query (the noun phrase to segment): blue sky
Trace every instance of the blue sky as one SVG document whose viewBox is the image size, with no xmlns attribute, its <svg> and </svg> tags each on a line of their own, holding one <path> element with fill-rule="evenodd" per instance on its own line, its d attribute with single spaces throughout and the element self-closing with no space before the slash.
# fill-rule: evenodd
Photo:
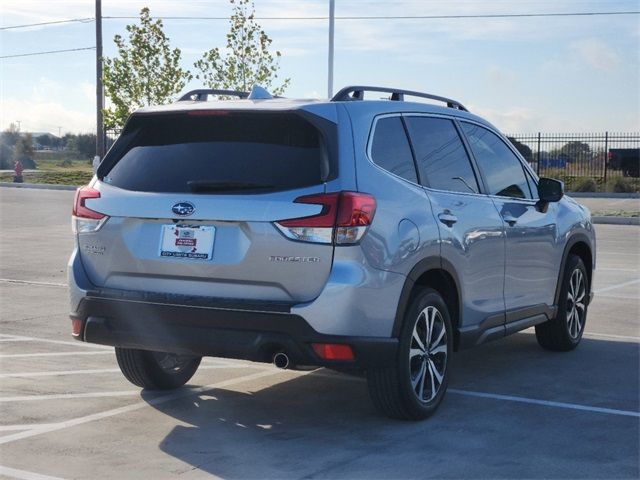
<svg viewBox="0 0 640 480">
<path fill-rule="evenodd" d="M 420 90 L 455 98 L 506 132 L 542 132 L 640 131 L 640 15 L 620 16 L 488 19 L 396 20 L 336 20 L 335 90 L 346 84 L 374 84 Z M 19 119 L 23 131 L 84 132 L 94 131 L 94 51 L 86 51 L 0 60 L 0 129 Z M 622 11 L 640 10 L 638 0 L 432 0 L 336 0 L 336 15 L 430 15 L 510 13 Z M 287 97 L 324 97 L 327 90 L 327 20 L 263 20 L 259 21 L 274 41 L 274 48 L 282 51 L 281 74 L 292 79 Z M 0 31 L 0 55 L 94 46 L 94 26 L 93 22 Z M 0 26 L 94 16 L 93 0 L 1 0 L 0 5 Z M 224 20 L 167 20 L 163 23 L 173 45 L 183 49 L 183 64 L 189 69 L 202 52 L 216 46 L 223 47 L 229 24 Z M 152 16 L 228 16 L 231 10 L 227 0 L 170 1 L 166 0 L 103 0 L 103 16 L 137 16 L 141 7 L 150 6 Z M 257 16 L 305 17 L 328 15 L 328 0 L 255 0 Z M 133 20 L 104 19 L 103 27 L 106 57 L 116 54 L 112 38 Z M 196 80 L 189 87 L 200 87 Z"/>
</svg>

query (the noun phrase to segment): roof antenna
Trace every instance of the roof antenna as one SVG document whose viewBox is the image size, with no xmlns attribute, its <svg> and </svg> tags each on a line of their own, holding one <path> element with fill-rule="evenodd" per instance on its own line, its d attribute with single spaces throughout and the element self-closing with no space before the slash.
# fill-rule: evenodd
<svg viewBox="0 0 640 480">
<path fill-rule="evenodd" d="M 252 100 L 271 99 L 274 97 L 263 87 L 257 85 L 253 85 L 249 95 L 248 99 Z"/>
</svg>

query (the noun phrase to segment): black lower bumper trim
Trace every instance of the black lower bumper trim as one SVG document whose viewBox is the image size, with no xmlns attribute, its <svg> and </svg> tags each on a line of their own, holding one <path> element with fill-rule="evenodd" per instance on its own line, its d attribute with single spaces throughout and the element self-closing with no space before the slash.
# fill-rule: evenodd
<svg viewBox="0 0 640 480">
<path fill-rule="evenodd" d="M 196 305 L 171 304 L 134 301 L 122 298 L 89 296 L 82 300 L 78 310 L 71 316 L 84 322 L 81 338 L 88 342 L 127 348 L 134 348 L 200 356 L 208 356 L 244 359 L 261 362 L 271 362 L 274 354 L 281 351 L 285 351 L 295 365 L 303 365 L 361 369 L 390 366 L 395 363 L 398 341 L 393 338 L 338 336 L 318 333 L 302 317 L 290 313 L 213 308 Z M 317 356 L 311 347 L 311 343 L 332 343 L 347 344 L 352 347 L 355 357 L 355 361 L 326 361 Z"/>
</svg>

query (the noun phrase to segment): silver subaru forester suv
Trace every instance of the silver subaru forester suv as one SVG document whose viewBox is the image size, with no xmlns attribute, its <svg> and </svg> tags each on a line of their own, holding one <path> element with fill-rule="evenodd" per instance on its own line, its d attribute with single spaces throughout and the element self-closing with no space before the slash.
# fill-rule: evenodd
<svg viewBox="0 0 640 480">
<path fill-rule="evenodd" d="M 171 105 L 140 109 L 131 115 L 122 133 L 99 166 L 90 184 L 78 189 L 72 214 L 76 244 L 68 266 L 73 336 L 83 341 L 114 346 L 119 366 L 128 381 L 147 389 L 179 388 L 193 376 L 203 355 L 274 363 L 281 368 L 317 366 L 366 374 L 372 401 L 381 412 L 394 418 L 423 419 L 435 411 L 447 390 L 452 353 L 534 326 L 539 344 L 546 349 L 566 351 L 577 347 L 584 330 L 595 264 L 595 235 L 588 210 L 564 195 L 562 182 L 538 177 L 513 146 L 490 123 L 470 113 L 457 101 L 424 93 L 385 88 L 356 86 L 343 89 L 329 101 L 274 99 L 260 87 L 248 93 L 197 89 Z M 239 99 L 206 101 L 216 94 Z"/>
</svg>

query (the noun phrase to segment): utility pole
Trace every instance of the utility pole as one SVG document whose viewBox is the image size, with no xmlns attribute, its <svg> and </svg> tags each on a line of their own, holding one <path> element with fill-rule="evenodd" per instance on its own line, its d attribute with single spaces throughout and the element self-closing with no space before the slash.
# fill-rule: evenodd
<svg viewBox="0 0 640 480">
<path fill-rule="evenodd" d="M 96 156 L 103 158 L 105 151 L 105 137 L 103 125 L 103 115 L 104 101 L 102 76 L 102 23 L 101 0 L 95 0 L 95 7 L 96 54 L 96 121 L 97 125 L 96 134 Z"/>
<path fill-rule="evenodd" d="M 18 125 L 18 132 L 20 132 L 21 126 L 21 122 L 20 120 L 16 120 L 16 122 Z"/>
<path fill-rule="evenodd" d="M 333 95 L 333 81 L 334 59 L 334 37 L 335 15 L 335 0 L 329 0 L 329 38 L 328 61 L 328 98 L 330 99 Z"/>
</svg>

